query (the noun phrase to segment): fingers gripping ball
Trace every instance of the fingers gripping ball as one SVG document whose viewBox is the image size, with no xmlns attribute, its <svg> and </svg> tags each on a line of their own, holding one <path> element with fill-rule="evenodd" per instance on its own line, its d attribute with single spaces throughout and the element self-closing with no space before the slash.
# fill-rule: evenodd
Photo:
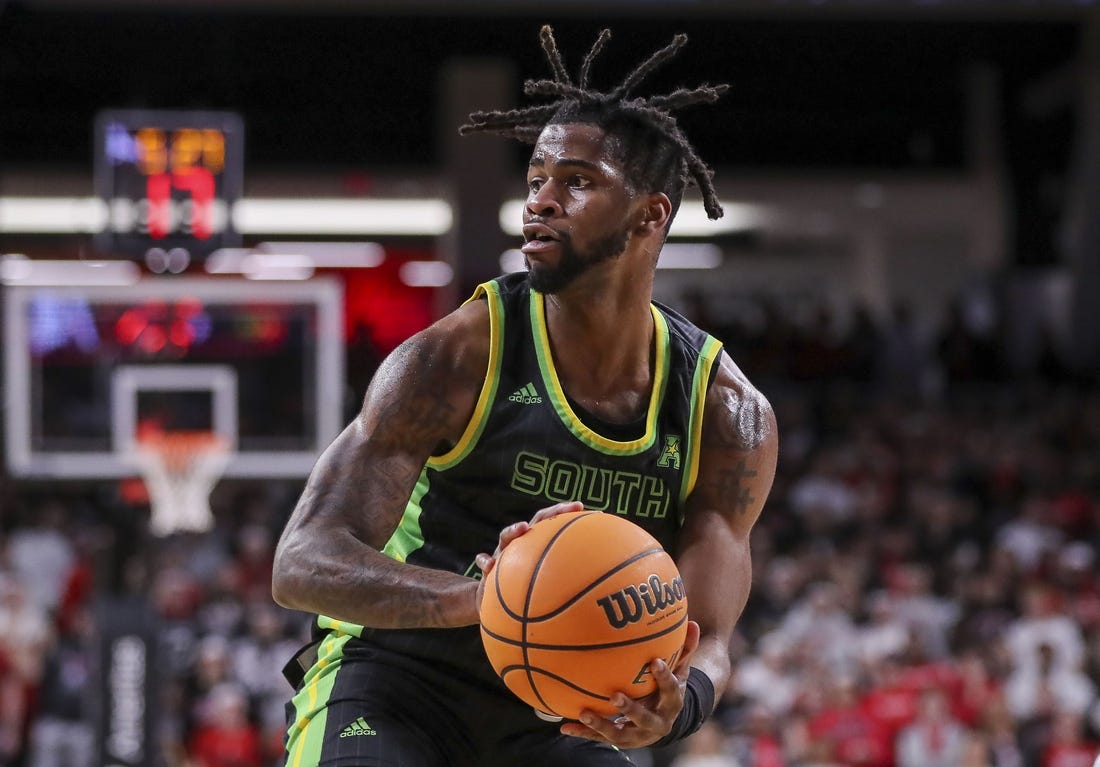
<svg viewBox="0 0 1100 767">
<path fill-rule="evenodd" d="M 521 699 L 544 713 L 576 720 L 585 707 L 607 717 L 619 714 L 608 698 L 617 691 L 639 699 L 657 690 L 649 662 L 661 657 L 674 667 L 682 649 L 687 630 L 688 610 L 683 583 L 673 559 L 647 531 L 622 517 L 595 511 L 565 513 L 540 522 L 505 548 L 486 579 L 480 616 L 482 641 L 491 664 L 507 687 Z"/>
</svg>

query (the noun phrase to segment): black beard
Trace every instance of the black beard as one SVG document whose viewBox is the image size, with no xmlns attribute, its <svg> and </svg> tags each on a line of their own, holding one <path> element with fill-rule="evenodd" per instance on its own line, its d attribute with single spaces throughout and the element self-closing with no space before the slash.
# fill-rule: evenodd
<svg viewBox="0 0 1100 767">
<path fill-rule="evenodd" d="M 621 232 L 613 233 L 595 244 L 586 252 L 582 252 L 573 246 L 570 238 L 564 232 L 559 242 L 561 257 L 557 266 L 532 269 L 529 259 L 525 257 L 530 287 L 534 290 L 545 295 L 553 295 L 561 292 L 583 274 L 601 263 L 612 260 L 624 252 L 629 238 L 629 232 L 624 228 Z"/>
</svg>

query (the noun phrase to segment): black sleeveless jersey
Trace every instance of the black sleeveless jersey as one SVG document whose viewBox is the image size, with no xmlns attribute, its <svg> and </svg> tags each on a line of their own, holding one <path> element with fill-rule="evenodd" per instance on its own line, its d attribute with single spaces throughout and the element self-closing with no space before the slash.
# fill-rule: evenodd
<svg viewBox="0 0 1100 767">
<path fill-rule="evenodd" d="M 486 378 L 470 422 L 455 447 L 426 461 L 398 528 L 383 549 L 388 556 L 413 564 L 479 577 L 474 556 L 495 550 L 500 530 L 517 521 L 530 519 L 537 510 L 561 501 L 582 501 L 585 507 L 623 516 L 645 528 L 669 550 L 675 549 L 685 502 L 697 476 L 699 440 L 706 392 L 716 372 L 721 343 L 673 311 L 656 304 L 651 307 L 655 330 L 653 387 L 643 421 L 629 425 L 604 424 L 569 401 L 559 382 L 549 345 L 543 295 L 529 289 L 526 273 L 515 273 L 480 285 L 470 300 L 486 300 L 490 314 L 491 347 Z M 317 627 L 345 632 L 418 656 L 467 668 L 472 665 L 494 677 L 481 649 L 476 626 L 460 629 L 374 630 L 320 616 Z"/>
</svg>

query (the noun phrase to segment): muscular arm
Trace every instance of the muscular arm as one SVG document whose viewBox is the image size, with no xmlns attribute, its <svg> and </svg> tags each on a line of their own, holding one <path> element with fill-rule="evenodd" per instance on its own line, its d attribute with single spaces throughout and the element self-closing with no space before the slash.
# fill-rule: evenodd
<svg viewBox="0 0 1100 767">
<path fill-rule="evenodd" d="M 386 359 L 373 380 L 360 413 L 322 454 L 281 537 L 276 552 L 272 587 L 275 600 L 284 606 L 372 627 L 443 627 L 476 624 L 475 581 L 459 575 L 401 563 L 379 552 L 398 525 L 425 461 L 431 454 L 454 444 L 461 435 L 473 411 L 486 372 L 489 343 L 489 320 L 484 301 L 469 303 L 405 343 Z"/>
<path fill-rule="evenodd" d="M 700 624 L 700 642 L 690 664 L 706 673 L 714 685 L 717 699 L 722 693 L 730 677 L 729 645 L 735 625 L 747 601 L 751 585 L 750 534 L 771 489 L 777 461 L 778 439 L 774 414 L 767 400 L 755 390 L 725 353 L 714 385 L 710 389 L 705 409 L 699 475 L 688 504 L 679 550 L 676 559 L 688 593 L 691 618 Z"/>
</svg>

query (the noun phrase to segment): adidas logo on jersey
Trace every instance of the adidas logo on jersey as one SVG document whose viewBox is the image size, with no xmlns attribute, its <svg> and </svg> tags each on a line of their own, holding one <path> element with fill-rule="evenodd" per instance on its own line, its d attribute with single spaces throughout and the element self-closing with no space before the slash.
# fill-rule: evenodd
<svg viewBox="0 0 1100 767">
<path fill-rule="evenodd" d="M 339 737 L 341 738 L 366 735 L 372 736 L 377 734 L 375 730 L 371 728 L 362 716 L 343 729 Z"/>
<path fill-rule="evenodd" d="M 539 395 L 532 382 L 529 383 L 512 393 L 508 399 L 513 402 L 524 404 L 535 404 L 542 403 L 542 397 Z"/>
</svg>

